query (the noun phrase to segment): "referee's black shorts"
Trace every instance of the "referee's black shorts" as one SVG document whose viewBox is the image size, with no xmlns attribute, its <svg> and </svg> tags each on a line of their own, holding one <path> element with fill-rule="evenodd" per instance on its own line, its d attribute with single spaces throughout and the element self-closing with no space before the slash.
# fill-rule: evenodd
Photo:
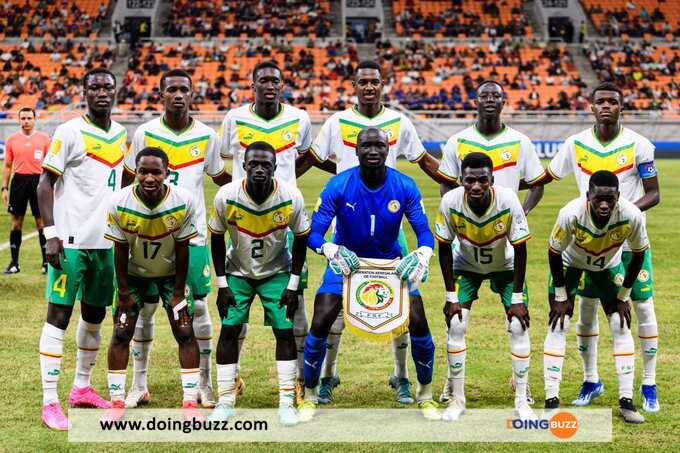
<svg viewBox="0 0 680 453">
<path fill-rule="evenodd" d="M 34 217 L 40 217 L 37 194 L 37 188 L 40 175 L 33 175 L 15 174 L 12 179 L 10 189 L 9 203 L 8 212 L 16 216 L 25 216 L 27 209 L 27 205 L 30 203 L 32 213 Z"/>
</svg>

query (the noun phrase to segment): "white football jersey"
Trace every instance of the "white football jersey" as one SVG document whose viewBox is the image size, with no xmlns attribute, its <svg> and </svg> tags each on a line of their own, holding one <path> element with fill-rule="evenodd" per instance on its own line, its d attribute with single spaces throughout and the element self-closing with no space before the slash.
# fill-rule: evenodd
<svg viewBox="0 0 680 453">
<path fill-rule="evenodd" d="M 73 119 L 57 127 L 49 150 L 42 164 L 43 168 L 60 176 L 54 187 L 54 218 L 55 226 L 65 248 L 82 249 L 109 249 L 113 245 L 104 238 L 106 227 L 106 211 L 111 194 L 121 187 L 123 160 L 126 150 L 127 131 L 123 126 L 112 120 L 108 132 L 93 124 L 87 115 Z"/>
<path fill-rule="evenodd" d="M 269 121 L 261 117 L 254 111 L 254 104 L 249 104 L 230 110 L 225 117 L 218 131 L 220 153 L 225 157 L 233 157 L 233 167 L 232 172 L 234 180 L 247 177 L 243 167 L 245 150 L 251 143 L 258 141 L 264 141 L 273 146 L 276 151 L 277 167 L 274 176 L 280 180 L 292 185 L 296 186 L 295 161 L 299 152 L 305 152 L 311 144 L 311 121 L 306 111 L 291 106 L 287 104 L 281 104 L 281 112 Z"/>
<path fill-rule="evenodd" d="M 637 252 L 646 250 L 649 246 L 649 242 L 642 213 L 635 205 L 627 200 L 620 198 L 606 226 L 600 228 L 593 223 L 589 203 L 585 197 L 581 197 L 570 202 L 560 210 L 558 217 L 551 234 L 549 245 L 550 249 L 557 253 L 562 253 L 564 265 L 581 269 L 597 272 L 618 265 L 621 260 L 621 253 L 624 242 L 628 241 L 632 251 Z"/>
<path fill-rule="evenodd" d="M 152 208 L 146 205 L 137 192 L 139 185 L 135 184 L 119 191 L 114 194 L 108 208 L 106 238 L 114 242 L 127 243 L 130 251 L 128 269 L 130 275 L 147 278 L 174 275 L 176 266 L 175 251 L 176 242 L 187 241 L 197 236 L 195 199 L 190 192 L 179 187 L 172 187 L 166 184 L 167 194 L 160 204 Z"/>
<path fill-rule="evenodd" d="M 357 106 L 335 113 L 324 123 L 310 150 L 319 161 L 325 161 L 334 153 L 337 166 L 337 173 L 360 165 L 356 153 L 357 137 L 360 131 L 368 127 L 376 127 L 385 131 L 388 138 L 389 151 L 386 163 L 387 167 L 396 168 L 397 157 L 404 156 L 411 162 L 417 162 L 422 159 L 426 152 L 411 121 L 401 113 L 382 106 L 378 114 L 371 118 L 365 116 L 358 111 Z"/>
<path fill-rule="evenodd" d="M 309 223 L 302 193 L 295 187 L 273 177 L 274 189 L 271 195 L 261 204 L 255 203 L 246 192 L 246 179 L 237 180 L 220 188 L 215 197 L 213 208 L 208 223 L 208 229 L 217 234 L 223 234 L 228 231 L 231 243 L 227 252 L 226 274 L 256 279 L 262 279 L 281 272 L 291 272 L 292 257 L 287 238 L 289 228 L 297 236 L 309 234 Z"/>
<path fill-rule="evenodd" d="M 491 187 L 490 191 L 492 199 L 489 208 L 481 217 L 469 207 L 464 188 L 459 187 L 446 193 L 442 199 L 436 221 L 435 236 L 440 242 L 450 243 L 457 239 L 457 244 L 453 252 L 453 269 L 485 274 L 494 272 L 514 270 L 514 251 L 513 246 L 528 241 L 531 237 L 526 217 L 518 197 L 512 190 L 501 187 Z"/>
<path fill-rule="evenodd" d="M 490 138 L 483 135 L 479 132 L 475 124 L 451 136 L 446 143 L 438 172 L 445 178 L 452 181 L 457 181 L 461 175 L 461 162 L 469 153 L 478 152 L 488 155 L 493 163 L 494 186 L 508 188 L 518 193 L 520 180 L 524 179 L 528 184 L 532 184 L 542 179 L 545 173 L 533 144 L 527 136 L 512 128 L 504 126 L 501 132 Z"/>
<path fill-rule="evenodd" d="M 218 151 L 216 131 L 199 121 L 192 119 L 190 126 L 179 134 L 169 128 L 162 117 L 152 120 L 139 126 L 135 132 L 129 152 L 125 158 L 124 164 L 127 171 L 134 173 L 136 167 L 135 160 L 138 153 L 145 147 L 156 147 L 161 149 L 169 156 L 169 176 L 166 182 L 172 185 L 184 188 L 191 192 L 197 199 L 197 226 L 199 235 L 190 242 L 194 245 L 207 245 L 206 215 L 204 189 L 204 172 L 212 177 L 222 174 L 225 170 L 224 163 Z"/>
</svg>

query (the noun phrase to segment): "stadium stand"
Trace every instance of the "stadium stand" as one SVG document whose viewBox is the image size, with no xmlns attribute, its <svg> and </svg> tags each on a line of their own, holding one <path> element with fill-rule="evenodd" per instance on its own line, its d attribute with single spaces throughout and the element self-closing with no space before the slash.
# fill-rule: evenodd
<svg viewBox="0 0 680 453">
<path fill-rule="evenodd" d="M 395 21 L 395 29 L 398 36 L 411 36 L 415 34 L 426 36 L 480 37 L 485 38 L 508 35 L 515 36 L 525 36 L 531 33 L 528 29 L 528 23 L 521 9 L 521 0 L 504 0 L 499 3 L 492 0 L 415 1 L 409 0 L 396 0 L 392 2 Z"/>
<path fill-rule="evenodd" d="M 680 36 L 680 2 L 660 0 L 610 0 L 605 3 L 597 0 L 581 0 L 582 5 L 601 36 L 620 37 L 624 40 L 629 37 L 663 36 L 670 40 L 675 36 Z"/>
<path fill-rule="evenodd" d="M 99 33 L 108 10 L 109 0 L 42 0 L 38 1 L 16 0 L 4 0 L 0 12 L 0 34 L 9 37 L 26 37 L 31 36 L 47 38 L 53 37 L 96 37 Z"/>
</svg>

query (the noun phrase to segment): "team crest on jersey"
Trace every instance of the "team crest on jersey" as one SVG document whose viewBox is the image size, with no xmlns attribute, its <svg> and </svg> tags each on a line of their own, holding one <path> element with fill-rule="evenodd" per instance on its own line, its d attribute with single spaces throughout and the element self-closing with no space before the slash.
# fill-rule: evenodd
<svg viewBox="0 0 680 453">
<path fill-rule="evenodd" d="M 617 273 L 614 277 L 614 282 L 619 286 L 623 284 L 624 278 L 623 274 L 619 273 Z"/>
<path fill-rule="evenodd" d="M 273 220 L 277 225 L 283 223 L 285 220 L 285 215 L 280 211 L 278 211 L 274 213 L 272 218 Z"/>
<path fill-rule="evenodd" d="M 187 297 L 191 294 L 191 293 L 190 289 L 188 285 L 185 285 L 184 292 L 184 296 Z"/>
<path fill-rule="evenodd" d="M 390 128 L 391 129 L 386 129 L 385 131 L 387 135 L 388 139 L 388 141 L 391 141 L 394 137 L 395 136 L 394 131 Z"/>
<path fill-rule="evenodd" d="M 493 228 L 496 233 L 502 233 L 504 230 L 505 232 L 505 225 L 503 221 L 499 220 L 498 220 L 493 224 Z"/>
<path fill-rule="evenodd" d="M 167 218 L 166 216 L 165 222 L 166 226 L 171 229 L 175 227 L 177 223 L 177 219 L 173 216 L 168 216 Z"/>
<path fill-rule="evenodd" d="M 649 272 L 646 270 L 644 269 L 639 272 L 637 279 L 642 282 L 646 282 L 649 280 L 650 276 Z"/>
<path fill-rule="evenodd" d="M 124 141 L 121 141 L 119 144 L 121 151 L 123 154 L 128 155 L 130 151 L 130 149 L 129 149 Z"/>
<path fill-rule="evenodd" d="M 356 292 L 356 299 L 361 306 L 366 309 L 372 311 L 382 310 L 389 306 L 394 301 L 394 292 L 390 285 L 384 281 L 378 280 L 368 280 L 359 285 Z"/>
<path fill-rule="evenodd" d="M 394 213 L 398 212 L 400 208 L 400 204 L 398 200 L 391 200 L 388 204 L 388 208 L 389 212 Z"/>
<path fill-rule="evenodd" d="M 284 130 L 281 136 L 282 138 L 285 142 L 289 142 L 293 140 L 293 136 L 291 132 L 288 130 Z"/>
<path fill-rule="evenodd" d="M 512 154 L 510 150 L 504 149 L 500 154 L 500 158 L 504 161 L 508 161 L 512 159 Z"/>
<path fill-rule="evenodd" d="M 206 264 L 203 269 L 203 273 L 204 277 L 210 277 L 211 272 L 210 270 L 210 266 L 207 264 Z"/>
<path fill-rule="evenodd" d="M 619 241 L 622 239 L 622 235 L 620 231 L 615 230 L 610 233 L 610 238 L 614 241 Z"/>
<path fill-rule="evenodd" d="M 200 154 L 200 149 L 196 146 L 192 146 L 189 151 L 190 156 L 194 158 L 199 156 Z"/>
<path fill-rule="evenodd" d="M 616 161 L 619 166 L 623 166 L 627 164 L 628 163 L 628 159 L 626 155 L 623 153 L 622 153 L 618 155 L 617 154 Z"/>
</svg>

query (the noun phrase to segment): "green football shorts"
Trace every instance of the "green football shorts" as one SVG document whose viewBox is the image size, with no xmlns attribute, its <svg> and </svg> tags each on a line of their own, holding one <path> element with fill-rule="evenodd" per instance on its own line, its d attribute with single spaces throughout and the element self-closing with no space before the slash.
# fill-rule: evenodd
<svg viewBox="0 0 680 453">
<path fill-rule="evenodd" d="M 146 301 L 151 295 L 156 296 L 160 296 L 164 308 L 168 310 L 168 303 L 174 291 L 175 275 L 160 277 L 141 277 L 128 275 L 128 284 L 130 293 L 137 304 L 137 310 L 130 313 L 135 317 L 143 307 Z M 184 294 L 188 305 L 189 314 L 193 314 L 194 303 L 190 286 L 187 283 Z M 112 312 L 115 314 L 116 305 L 114 304 Z"/>
<path fill-rule="evenodd" d="M 456 279 L 456 289 L 460 303 L 471 303 L 478 299 L 478 291 L 484 280 L 488 279 L 490 282 L 490 289 L 495 293 L 500 295 L 501 301 L 506 308 L 510 308 L 514 284 L 514 271 L 506 271 L 492 272 L 488 274 L 483 274 L 467 271 L 454 271 L 454 276 Z M 524 305 L 528 307 L 529 301 L 527 285 L 525 281 L 523 289 L 523 299 Z"/>
<path fill-rule="evenodd" d="M 77 300 L 95 307 L 107 307 L 113 304 L 115 294 L 114 249 L 76 249 L 66 248 L 64 251 L 66 260 L 60 259 L 62 270 L 58 270 L 50 265 L 48 269 L 46 292 L 47 301 L 55 304 L 73 306 Z"/>
<path fill-rule="evenodd" d="M 644 300 L 653 296 L 653 277 L 651 247 L 645 251 L 645 255 L 642 267 L 633 285 L 630 297 L 631 300 Z M 589 276 L 585 271 L 578 289 L 577 294 L 582 297 L 597 298 L 597 290 Z M 632 258 L 633 253 L 625 250 L 622 254 L 623 274 L 625 277 L 625 271 Z"/>
<path fill-rule="evenodd" d="M 240 325 L 249 322 L 250 307 L 257 294 L 264 308 L 264 325 L 279 329 L 292 329 L 293 321 L 286 318 L 286 306 L 279 307 L 281 297 L 289 282 L 290 274 L 286 273 L 278 273 L 269 277 L 258 280 L 249 278 L 227 275 L 228 285 L 234 296 L 236 303 L 235 307 L 229 305 L 227 317 L 222 319 L 222 325 L 233 326 Z"/>
</svg>

